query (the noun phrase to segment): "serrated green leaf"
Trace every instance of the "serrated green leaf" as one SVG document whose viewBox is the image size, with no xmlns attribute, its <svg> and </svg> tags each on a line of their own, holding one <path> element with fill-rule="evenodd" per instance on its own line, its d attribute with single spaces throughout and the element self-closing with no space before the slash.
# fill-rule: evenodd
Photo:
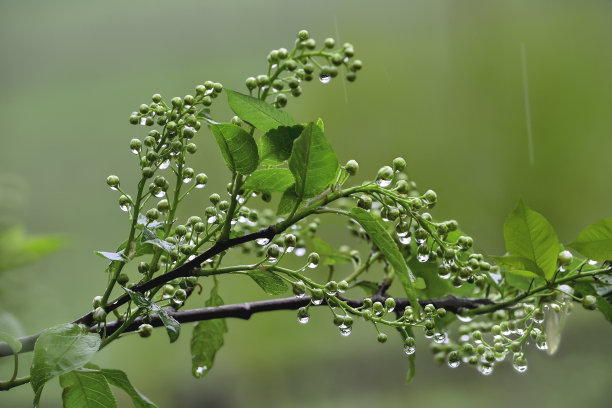
<svg viewBox="0 0 612 408">
<path fill-rule="evenodd" d="M 116 400 L 110 389 L 107 379 L 99 372 L 87 370 L 81 371 L 73 371 L 63 374 L 59 378 L 60 384 L 63 389 L 62 395 L 63 405 L 66 408 L 108 408 L 117 407 Z"/>
<path fill-rule="evenodd" d="M 3 230 L 0 230 L 0 272 L 14 269 L 34 262 L 49 254 L 61 249 L 65 244 L 65 239 L 58 236 L 36 236 L 30 237 L 26 235 L 22 227 L 18 226 Z"/>
<path fill-rule="evenodd" d="M 132 300 L 138 307 L 150 310 L 157 314 L 164 325 L 166 329 L 171 343 L 177 340 L 180 334 L 181 327 L 179 322 L 174 319 L 167 311 L 145 297 L 142 293 L 136 292 L 126 288 L 124 289 L 129 295 Z"/>
<path fill-rule="evenodd" d="M 256 144 L 252 136 L 239 126 L 227 123 L 211 125 L 211 129 L 216 140 L 221 150 L 222 155 L 229 169 L 233 172 L 237 172 L 241 174 L 249 174 L 257 169 L 259 162 L 259 158 Z"/>
<path fill-rule="evenodd" d="M 296 138 L 300 136 L 304 128 L 301 124 L 294 126 L 282 126 L 275 129 L 271 129 L 260 138 L 258 144 L 258 149 L 261 165 L 268 166 L 273 166 L 278 165 L 289 159 L 293 147 L 293 143 Z"/>
<path fill-rule="evenodd" d="M 127 376 L 123 371 L 114 369 L 101 369 L 100 372 L 110 384 L 125 391 L 130 397 L 133 403 L 136 408 L 156 408 L 156 405 L 154 404 L 136 389 L 134 387 L 129 380 Z"/>
<path fill-rule="evenodd" d="M 192 368 L 192 374 L 197 378 L 202 378 L 208 374 L 212 368 L 217 351 L 222 347 L 224 341 L 223 336 L 227 331 L 227 327 L 224 319 L 215 319 L 197 322 L 193 330 L 191 342 Z M 210 298 L 206 301 L 205 306 L 210 307 L 214 307 L 224 305 L 223 301 L 217 292 L 217 287 L 212 288 Z"/>
<path fill-rule="evenodd" d="M 600 261 L 612 259 L 612 218 L 605 218 L 589 226 L 582 230 L 574 242 L 572 242 L 569 246 L 588 258 Z"/>
<path fill-rule="evenodd" d="M 414 286 L 415 278 L 410 271 L 405 261 L 396 244 L 388 233 L 384 228 L 370 213 L 363 209 L 355 206 L 351 211 L 351 217 L 361 225 L 374 243 L 394 269 L 396 274 L 401 282 L 413 308 L 419 311 L 419 307 Z"/>
<path fill-rule="evenodd" d="M 243 120 L 251 124 L 256 128 L 265 132 L 280 126 L 293 126 L 297 123 L 285 112 L 272 106 L 264 101 L 232 90 L 226 89 L 228 104 L 234 113 Z"/>
<path fill-rule="evenodd" d="M 317 252 L 323 259 L 322 264 L 334 264 L 350 262 L 351 258 L 347 253 L 343 253 L 336 249 L 319 237 L 314 237 L 312 240 L 314 252 Z"/>
<path fill-rule="evenodd" d="M 99 335 L 90 333 L 84 327 L 74 324 L 65 324 L 48 329 L 42 333 L 35 343 L 33 360 L 30 368 L 31 384 L 35 394 L 34 404 L 37 408 L 44 384 L 54 377 L 82 367 L 93 357 L 98 350 L 101 342 Z"/>
<path fill-rule="evenodd" d="M 512 255 L 523 257 L 534 261 L 543 272 L 546 279 L 549 280 L 553 278 L 557 265 L 557 258 L 559 250 L 559 242 L 553 228 L 543 216 L 527 207 L 521 199 L 515 209 L 508 217 L 504 225 L 504 235 L 507 251 Z"/>
<path fill-rule="evenodd" d="M 494 256 L 492 257 L 498 265 L 508 272 L 533 278 L 539 276 L 544 277 L 544 273 L 540 267 L 532 260 L 524 257 L 518 256 L 508 255 L 500 257 Z"/>
<path fill-rule="evenodd" d="M 250 190 L 262 192 L 283 192 L 295 183 L 294 177 L 289 169 L 283 168 L 268 168 L 257 170 L 251 174 L 242 187 L 246 190 Z"/>
<path fill-rule="evenodd" d="M 284 192 L 278 205 L 277 212 L 278 216 L 289 214 L 301 201 L 297 196 L 294 189 L 294 185 L 292 185 Z"/>
<path fill-rule="evenodd" d="M 294 142 L 292 152 L 288 162 L 291 171 L 295 179 L 295 190 L 297 197 L 301 200 L 313 197 L 320 193 L 333 183 L 336 177 L 339 166 L 338 160 L 336 155 L 320 128 L 315 124 L 311 122 L 306 126 L 301 134 Z"/>
<path fill-rule="evenodd" d="M 281 277 L 270 271 L 258 270 L 252 270 L 248 271 L 248 275 L 268 294 L 273 295 L 279 295 L 285 293 L 288 289 L 286 284 Z"/>
<path fill-rule="evenodd" d="M 22 344 L 14 337 L 8 333 L 1 331 L 0 332 L 0 342 L 4 342 L 5 343 L 10 347 L 14 354 L 18 354 L 22 347 Z"/>
</svg>

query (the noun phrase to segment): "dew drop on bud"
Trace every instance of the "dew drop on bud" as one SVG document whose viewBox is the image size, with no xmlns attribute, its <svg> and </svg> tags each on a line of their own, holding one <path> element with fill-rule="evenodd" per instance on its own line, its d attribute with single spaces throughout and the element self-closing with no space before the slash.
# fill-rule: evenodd
<svg viewBox="0 0 612 408">
<path fill-rule="evenodd" d="M 377 179 L 376 182 L 377 185 L 384 188 L 384 187 L 388 187 L 391 183 L 391 180 Z"/>
<path fill-rule="evenodd" d="M 166 192 L 162 190 L 158 190 L 160 191 L 154 194 L 154 196 L 158 198 L 164 197 L 166 194 Z"/>
<path fill-rule="evenodd" d="M 168 158 L 167 160 L 161 163 L 159 167 L 162 171 L 163 170 L 168 168 L 170 164 L 170 160 Z"/>
<path fill-rule="evenodd" d="M 331 77 L 330 75 L 320 74 L 319 77 L 320 82 L 324 84 L 330 83 Z"/>
<path fill-rule="evenodd" d="M 268 238 L 260 238 L 256 240 L 256 241 L 258 245 L 263 246 L 267 245 L 270 241 Z"/>
</svg>

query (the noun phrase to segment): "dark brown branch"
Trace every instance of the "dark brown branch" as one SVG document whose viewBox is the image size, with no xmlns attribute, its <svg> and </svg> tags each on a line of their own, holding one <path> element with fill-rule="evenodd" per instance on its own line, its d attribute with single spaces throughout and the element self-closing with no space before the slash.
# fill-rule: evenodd
<svg viewBox="0 0 612 408">
<path fill-rule="evenodd" d="M 230 318 L 249 319 L 253 314 L 265 312 L 284 310 L 296 310 L 310 303 L 310 297 L 306 296 L 301 298 L 296 297 L 259 301 L 180 311 L 173 311 L 173 309 L 166 309 L 179 323 L 188 323 L 223 318 Z M 451 312 L 456 313 L 461 309 L 473 309 L 483 305 L 495 304 L 492 300 L 485 298 L 460 298 L 450 295 L 443 298 L 424 300 L 419 301 L 420 305 L 432 304 L 438 308 L 442 307 Z M 24 345 L 20 353 L 32 351 L 35 343 L 40 333 L 18 339 Z M 106 324 L 106 334 L 110 335 L 120 327 L 123 321 L 117 320 Z M 396 298 L 396 309 L 401 310 L 410 304 L 408 298 Z M 13 354 L 8 345 L 0 342 L 0 357 L 8 356 Z M 143 322 L 143 318 L 137 318 L 124 332 L 136 331 Z M 343 299 L 349 306 L 355 308 L 363 305 L 363 300 Z M 158 316 L 153 313 L 150 324 L 155 327 L 163 326 Z M 384 302 L 385 298 L 381 296 L 373 296 L 371 300 Z M 96 332 L 98 327 L 94 325 L 89 331 Z"/>
<path fill-rule="evenodd" d="M 278 232 L 274 224 L 268 227 L 250 234 L 220 242 L 217 242 L 211 247 L 190 261 L 164 274 L 158 276 L 148 281 L 130 288 L 132 291 L 143 293 L 160 286 L 176 278 L 188 277 L 192 275 L 193 270 L 198 268 L 206 261 L 212 258 L 222 252 L 232 247 L 261 238 L 272 240 Z M 129 295 L 125 294 L 111 304 L 105 307 L 106 312 L 108 313 L 127 303 L 130 299 Z M 89 312 L 72 322 L 89 326 L 93 325 L 93 312 Z"/>
</svg>

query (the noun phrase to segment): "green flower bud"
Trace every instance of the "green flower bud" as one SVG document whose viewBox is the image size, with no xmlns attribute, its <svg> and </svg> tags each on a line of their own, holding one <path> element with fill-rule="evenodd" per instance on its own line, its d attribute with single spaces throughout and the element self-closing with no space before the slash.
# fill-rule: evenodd
<svg viewBox="0 0 612 408">
<path fill-rule="evenodd" d="M 358 162 L 354 160 L 350 160 L 346 163 L 345 168 L 345 169 L 350 176 L 354 176 L 358 172 L 359 168 Z"/>
<path fill-rule="evenodd" d="M 299 40 L 304 41 L 308 39 L 309 38 L 309 34 L 307 30 L 302 30 L 298 32 L 298 36 L 297 34 Z"/>
<path fill-rule="evenodd" d="M 388 337 L 386 334 L 381 332 L 382 333 L 378 333 L 377 340 L 380 343 L 385 343 L 387 341 Z"/>
<path fill-rule="evenodd" d="M 202 187 L 208 182 L 208 178 L 207 175 L 203 173 L 200 173 L 196 175 L 196 185 L 201 185 Z"/>
<path fill-rule="evenodd" d="M 93 318 L 94 322 L 98 323 L 103 322 L 105 321 L 107 314 L 105 310 L 101 307 L 97 307 L 96 309 L 95 307 L 93 314 Z"/>
<path fill-rule="evenodd" d="M 258 86 L 265 86 L 269 84 L 269 77 L 266 75 L 258 75 L 256 79 L 256 82 Z"/>
<path fill-rule="evenodd" d="M 570 265 L 571 261 L 572 261 L 573 257 L 570 251 L 566 250 L 563 250 L 565 251 L 561 251 L 558 255 L 558 258 L 559 264 L 563 266 L 567 266 Z"/>
<path fill-rule="evenodd" d="M 267 256 L 270 258 L 275 258 L 275 259 L 279 257 L 281 253 L 279 245 L 273 244 L 267 248 Z"/>
<path fill-rule="evenodd" d="M 111 189 L 116 190 L 120 183 L 119 179 L 118 177 L 114 175 L 111 175 L 107 177 L 106 182 L 111 188 Z"/>
<path fill-rule="evenodd" d="M 592 295 L 588 295 L 583 297 L 582 302 L 584 308 L 588 310 L 595 310 L 597 307 L 597 298 Z"/>
<path fill-rule="evenodd" d="M 421 198 L 427 202 L 427 204 L 435 204 L 437 200 L 437 194 L 432 190 L 428 190 Z"/>
<path fill-rule="evenodd" d="M 102 296 L 95 296 L 93 299 L 92 304 L 94 309 L 95 309 L 101 306 L 102 302 Z"/>
<path fill-rule="evenodd" d="M 171 103 L 174 108 L 176 109 L 180 108 L 183 104 L 183 102 L 181 98 L 179 97 L 175 97 L 171 99 Z"/>
<path fill-rule="evenodd" d="M 138 333 L 140 337 L 145 338 L 150 337 L 151 335 L 153 330 L 153 326 L 149 324 L 141 324 L 138 329 Z"/>
<path fill-rule="evenodd" d="M 358 200 L 357 205 L 359 207 L 366 210 L 370 210 L 372 207 L 372 201 L 371 197 L 366 195 L 362 195 Z"/>
<path fill-rule="evenodd" d="M 396 171 L 402 171 L 404 170 L 406 166 L 406 162 L 404 158 L 400 157 L 398 157 L 393 160 L 393 170 Z"/>
<path fill-rule="evenodd" d="M 345 280 L 341 280 L 343 281 L 338 282 L 338 291 L 342 293 L 348 290 L 349 286 L 348 282 Z"/>
<path fill-rule="evenodd" d="M 250 77 L 245 80 L 245 84 L 248 89 L 251 90 L 255 89 L 257 86 L 257 82 L 256 78 L 252 77 Z"/>
<path fill-rule="evenodd" d="M 385 308 L 390 312 L 394 310 L 396 306 L 396 302 L 395 299 L 391 298 L 387 298 L 385 301 Z"/>
<path fill-rule="evenodd" d="M 319 254 L 315 252 L 313 252 L 309 254 L 307 261 L 308 261 L 308 265 L 310 268 L 314 268 L 315 267 L 319 264 L 320 258 Z"/>
</svg>

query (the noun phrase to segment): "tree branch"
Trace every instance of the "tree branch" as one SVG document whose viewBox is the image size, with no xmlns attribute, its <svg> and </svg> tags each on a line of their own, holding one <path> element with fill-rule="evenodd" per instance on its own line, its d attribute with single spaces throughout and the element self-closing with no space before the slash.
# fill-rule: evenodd
<svg viewBox="0 0 612 408">
<path fill-rule="evenodd" d="M 180 311 L 173 311 L 173 309 L 166 309 L 171 316 L 181 323 L 188 323 L 223 318 L 236 318 L 248 320 L 255 313 L 285 310 L 296 310 L 309 304 L 310 300 L 309 295 L 301 298 L 296 297 L 259 301 Z M 473 309 L 483 305 L 491 305 L 496 303 L 486 298 L 460 298 L 450 295 L 446 297 L 419 301 L 420 305 L 432 304 L 438 308 L 442 307 L 451 312 L 456 313 L 461 309 Z M 17 339 L 24 345 L 20 353 L 32 351 L 35 343 L 41 333 Z M 107 323 L 106 328 L 106 334 L 111 336 L 122 324 L 124 320 L 118 320 Z M 143 318 L 139 316 L 124 332 L 136 331 L 143 322 Z M 407 298 L 396 298 L 396 309 L 400 310 L 411 304 Z M 0 357 L 12 355 L 12 351 L 7 344 L 0 343 Z M 156 328 L 164 325 L 156 314 L 152 314 L 149 323 Z M 343 299 L 350 306 L 355 308 L 363 305 L 363 300 Z M 385 297 L 376 295 L 370 298 L 375 302 L 380 301 L 384 303 Z M 90 327 L 91 332 L 97 332 L 97 324 Z M 324 301 L 321 305 L 327 305 Z"/>
</svg>

